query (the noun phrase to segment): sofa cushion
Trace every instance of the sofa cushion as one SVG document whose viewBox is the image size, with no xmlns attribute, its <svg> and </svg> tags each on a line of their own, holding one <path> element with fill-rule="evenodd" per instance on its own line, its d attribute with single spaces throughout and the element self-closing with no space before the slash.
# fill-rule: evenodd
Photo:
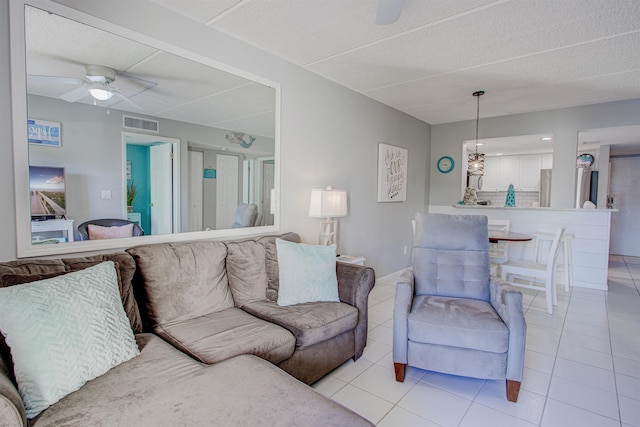
<svg viewBox="0 0 640 427">
<path fill-rule="evenodd" d="M 156 326 L 155 332 L 179 349 L 189 354 L 196 359 L 204 363 L 211 364 L 242 354 L 253 354 L 273 363 L 277 363 L 290 357 L 293 353 L 295 346 L 295 339 L 290 332 L 283 328 L 255 317 L 235 307 L 231 307 L 218 312 L 183 321 L 176 321 Z"/>
<path fill-rule="evenodd" d="M 133 258 L 125 252 L 86 257 L 58 259 L 33 259 L 13 261 L 0 264 L 0 287 L 4 287 L 46 279 L 70 272 L 94 266 L 105 261 L 114 261 L 118 275 L 118 284 L 123 305 L 133 331 L 137 333 L 142 331 L 142 324 L 138 307 L 131 284 L 136 268 Z"/>
<path fill-rule="evenodd" d="M 42 427 L 66 425 L 81 426 L 195 426 L 255 426 L 259 425 L 352 426 L 371 426 L 369 422 L 337 403 L 323 396 L 266 361 L 250 355 L 239 356 L 214 365 L 205 365 L 182 353 L 152 334 L 136 335 L 141 352 L 139 356 L 114 368 L 106 374 L 89 382 L 76 392 L 67 396 L 44 412 L 33 422 L 33 427 Z"/>
<path fill-rule="evenodd" d="M 432 296 L 416 296 L 408 320 L 408 337 L 410 341 L 465 348 L 496 353 L 505 353 L 508 349 L 509 333 L 507 328 L 490 303 L 480 300 Z"/>
<path fill-rule="evenodd" d="M 276 239 L 280 239 L 298 243 L 302 241 L 297 233 L 285 233 L 278 236 L 264 236 L 255 240 L 265 247 L 265 267 L 268 279 L 267 298 L 272 301 L 277 301 L 279 285 L 279 271 L 276 244 Z"/>
<path fill-rule="evenodd" d="M 256 241 L 243 241 L 241 242 L 227 242 L 227 259 L 226 266 L 230 289 L 231 289 L 236 307 L 240 308 L 248 302 L 265 299 L 267 287 L 267 276 L 265 268 L 265 247 Z"/>
<path fill-rule="evenodd" d="M 122 303 L 134 333 L 142 332 L 142 323 L 137 303 L 133 292 L 132 281 L 137 268 L 134 260 L 130 255 L 125 252 L 121 252 L 87 257 L 69 258 L 62 259 L 66 272 L 76 271 L 93 266 L 105 261 L 114 261 L 118 272 L 118 282 Z"/>
<path fill-rule="evenodd" d="M 310 303 L 287 306 L 280 306 L 271 301 L 256 301 L 245 305 L 242 309 L 257 317 L 281 326 L 289 330 L 296 338 L 296 349 L 303 349 L 336 336 L 344 332 L 355 329 L 358 319 L 358 310 L 354 306 L 339 302 L 322 302 Z"/>
<path fill-rule="evenodd" d="M 215 241 L 200 241 L 147 245 L 126 249 L 133 257 L 138 267 L 138 274 L 134 282 L 134 287 L 141 287 L 136 293 L 139 297 L 151 326 L 172 322 L 178 322 L 212 313 L 234 306 L 233 298 L 228 285 L 225 264 L 227 250 L 224 243 Z"/>
<path fill-rule="evenodd" d="M 28 417 L 32 418 L 64 396 L 78 389 L 87 381 L 102 375 L 113 367 L 139 354 L 128 320 L 121 304 L 114 263 L 109 261 L 86 269 L 53 278 L 22 285 L 0 289 L 0 327 L 12 354 L 15 375 Z"/>
<path fill-rule="evenodd" d="M 309 245 L 300 243 L 293 243 L 277 238 L 276 245 L 278 253 L 280 277 L 279 292 L 277 301 L 278 305 L 283 306 L 310 302 L 329 301 L 340 302 L 336 271 L 336 246 Z"/>
</svg>

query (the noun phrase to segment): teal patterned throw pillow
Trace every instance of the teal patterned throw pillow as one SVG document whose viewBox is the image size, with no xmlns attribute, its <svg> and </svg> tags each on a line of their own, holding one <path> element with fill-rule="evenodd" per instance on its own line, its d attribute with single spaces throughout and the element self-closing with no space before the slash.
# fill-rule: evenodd
<svg viewBox="0 0 640 427">
<path fill-rule="evenodd" d="M 279 287 L 277 304 L 281 306 L 291 305 L 309 302 L 330 301 L 339 301 L 336 267 L 336 245 L 324 246 L 289 242 L 278 238 L 276 242 L 279 272 Z"/>
<path fill-rule="evenodd" d="M 115 366 L 136 356 L 140 353 L 121 301 L 114 262 L 108 261 L 86 269 L 49 279 L 0 289 L 0 329 L 11 351 L 18 388 L 25 406 L 28 418 L 33 418 L 49 406 L 80 387 L 88 381 L 102 375 Z"/>
</svg>

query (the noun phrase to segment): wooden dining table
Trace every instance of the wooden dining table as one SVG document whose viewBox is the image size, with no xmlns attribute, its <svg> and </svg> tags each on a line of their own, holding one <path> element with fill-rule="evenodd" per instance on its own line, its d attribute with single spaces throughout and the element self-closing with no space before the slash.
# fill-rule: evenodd
<svg viewBox="0 0 640 427">
<path fill-rule="evenodd" d="M 514 242 L 531 241 L 533 238 L 533 236 L 521 233 L 500 231 L 494 230 L 489 230 L 489 239 L 490 243 L 497 243 L 500 241 L 509 241 Z"/>
</svg>

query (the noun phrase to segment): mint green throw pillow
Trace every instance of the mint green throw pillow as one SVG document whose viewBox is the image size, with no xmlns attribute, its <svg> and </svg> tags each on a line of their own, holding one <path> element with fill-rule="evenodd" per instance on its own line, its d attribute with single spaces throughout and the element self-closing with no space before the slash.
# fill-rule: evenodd
<svg viewBox="0 0 640 427">
<path fill-rule="evenodd" d="M 330 301 L 339 301 L 337 277 L 336 272 L 336 245 L 324 246 L 295 243 L 276 238 L 276 243 L 279 271 L 279 287 L 277 304 L 281 306 L 291 305 L 309 302 Z"/>
<path fill-rule="evenodd" d="M 88 381 L 106 373 L 113 367 L 138 355 L 139 351 L 120 298 L 114 262 L 108 261 L 86 269 L 49 279 L 0 289 L 0 329 L 11 351 L 18 388 L 25 406 L 27 417 L 32 419 L 49 406 L 80 387 Z"/>
</svg>

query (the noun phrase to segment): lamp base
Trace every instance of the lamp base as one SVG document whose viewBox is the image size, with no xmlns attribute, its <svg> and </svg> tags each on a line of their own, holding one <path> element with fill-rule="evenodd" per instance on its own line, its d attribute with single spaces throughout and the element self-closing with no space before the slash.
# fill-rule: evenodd
<svg viewBox="0 0 640 427">
<path fill-rule="evenodd" d="M 338 226 L 337 224 L 337 220 L 330 218 L 325 218 L 320 224 L 319 244 L 324 245 L 328 245 L 337 244 L 337 230 Z"/>
</svg>

